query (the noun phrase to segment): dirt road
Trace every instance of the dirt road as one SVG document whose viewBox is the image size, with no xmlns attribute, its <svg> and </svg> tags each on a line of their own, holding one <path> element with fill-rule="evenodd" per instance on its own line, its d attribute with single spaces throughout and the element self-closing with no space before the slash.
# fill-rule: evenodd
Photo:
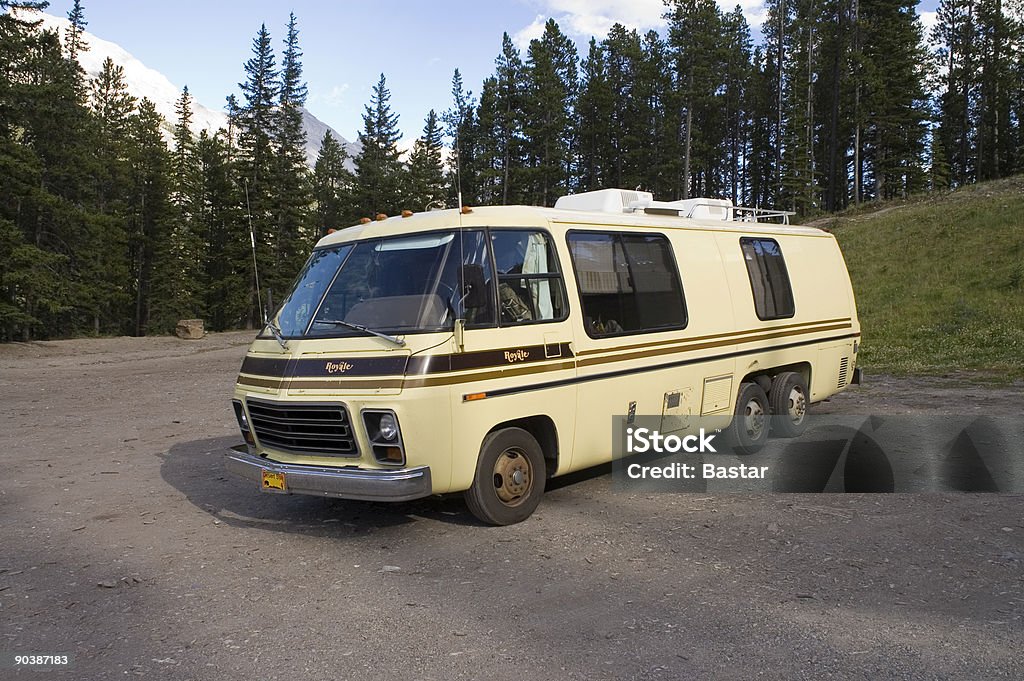
<svg viewBox="0 0 1024 681">
<path fill-rule="evenodd" d="M 165 679 L 483 679 L 1024 678 L 1024 497 L 1009 495 L 939 494 L 855 495 L 645 495 L 614 492 L 608 475 L 578 476 L 548 492 L 535 517 L 515 527 L 491 528 L 478 525 L 455 498 L 396 505 L 265 495 L 224 473 L 219 452 L 239 441 L 228 397 L 250 334 L 236 332 L 190 342 L 168 338 L 87 340 L 0 347 L 0 653 L 72 655 L 71 668 L 61 672 L 21 671 L 16 678 L 117 679 L 135 676 Z M 943 413 L 951 404 L 988 413 L 1020 414 L 1024 409 L 1024 388 L 965 385 L 962 381 L 874 378 L 868 387 L 834 398 L 828 410 Z"/>
</svg>

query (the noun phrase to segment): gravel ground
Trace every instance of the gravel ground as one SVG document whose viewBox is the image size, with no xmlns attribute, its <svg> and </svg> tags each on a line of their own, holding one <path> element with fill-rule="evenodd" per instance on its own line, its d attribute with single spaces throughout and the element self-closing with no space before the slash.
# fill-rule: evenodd
<svg viewBox="0 0 1024 681">
<path fill-rule="evenodd" d="M 134 676 L 174 679 L 822 679 L 963 679 L 1024 678 L 1024 522 L 1021 496 L 1000 494 L 633 494 L 615 491 L 605 470 L 574 476 L 553 486 L 530 521 L 507 528 L 482 527 L 455 497 L 393 505 L 259 494 L 249 483 L 225 476 L 219 452 L 239 441 L 228 398 L 251 333 L 231 333 L 190 342 L 171 338 L 82 340 L 0 346 L 0 540 L 0 653 L 72 655 L 71 670 L 17 672 L 17 678 L 117 679 Z M 830 413 L 1020 414 L 1024 409 L 1024 386 L 986 386 L 953 379 L 868 377 L 869 383 L 821 406 Z"/>
</svg>

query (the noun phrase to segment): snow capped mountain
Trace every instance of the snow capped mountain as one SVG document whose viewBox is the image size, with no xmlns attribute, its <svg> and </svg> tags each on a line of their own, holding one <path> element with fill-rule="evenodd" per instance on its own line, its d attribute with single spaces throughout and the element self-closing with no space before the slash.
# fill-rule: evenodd
<svg viewBox="0 0 1024 681">
<path fill-rule="evenodd" d="M 166 120 L 166 130 L 170 132 L 176 119 L 175 104 L 181 93 L 181 89 L 160 72 L 148 67 L 118 44 L 104 40 L 87 31 L 82 34 L 89 50 L 78 53 L 78 60 L 89 78 L 93 78 L 101 72 L 103 63 L 108 56 L 115 64 L 123 67 L 125 80 L 129 93 L 138 99 L 147 98 L 153 102 L 157 110 Z M 348 140 L 303 108 L 303 122 L 307 137 L 306 154 L 310 167 L 315 163 L 325 133 L 329 131 L 353 159 L 359 152 L 359 145 Z M 227 127 L 227 115 L 222 111 L 211 109 L 193 99 L 192 131 L 197 134 L 204 129 L 212 132 Z M 67 19 L 40 12 L 22 14 L 25 19 L 40 20 L 40 28 L 57 32 L 62 38 L 71 25 Z M 347 164 L 351 169 L 353 165 L 350 158 Z"/>
</svg>

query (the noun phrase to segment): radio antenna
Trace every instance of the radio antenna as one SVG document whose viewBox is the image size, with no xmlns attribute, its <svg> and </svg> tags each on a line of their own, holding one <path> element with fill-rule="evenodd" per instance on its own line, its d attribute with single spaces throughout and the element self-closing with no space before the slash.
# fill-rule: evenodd
<svg viewBox="0 0 1024 681">
<path fill-rule="evenodd" d="M 247 213 L 253 262 L 253 266 L 256 288 L 258 304 L 260 308 L 263 324 L 266 325 L 267 321 L 266 309 L 263 307 L 258 270 L 254 232 L 249 198 L 248 185 L 248 178 L 244 177 L 244 184 Z"/>
<path fill-rule="evenodd" d="M 461 184 L 460 161 L 459 128 L 461 127 L 461 119 L 458 126 L 457 124 L 454 138 L 455 146 L 455 160 L 456 182 L 458 208 L 461 216 L 462 207 L 463 209 Z"/>
</svg>

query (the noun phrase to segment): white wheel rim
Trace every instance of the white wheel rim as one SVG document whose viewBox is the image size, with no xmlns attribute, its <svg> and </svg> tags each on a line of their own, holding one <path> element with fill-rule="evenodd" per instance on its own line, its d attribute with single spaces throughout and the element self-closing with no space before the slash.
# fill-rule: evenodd
<svg viewBox="0 0 1024 681">
<path fill-rule="evenodd" d="M 760 439 L 764 431 L 765 425 L 765 413 L 759 400 L 752 399 L 747 402 L 744 411 L 744 428 L 748 436 L 751 440 L 756 441 Z"/>
<path fill-rule="evenodd" d="M 807 412 L 807 407 L 806 396 L 802 388 L 798 386 L 793 386 L 789 392 L 788 401 L 788 414 L 791 422 L 795 425 L 801 424 L 805 417 Z"/>
</svg>

